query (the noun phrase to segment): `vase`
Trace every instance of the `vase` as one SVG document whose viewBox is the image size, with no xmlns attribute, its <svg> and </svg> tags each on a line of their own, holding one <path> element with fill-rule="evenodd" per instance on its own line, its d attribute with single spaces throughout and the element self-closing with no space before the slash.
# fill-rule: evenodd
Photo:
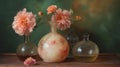
<svg viewBox="0 0 120 67">
<path fill-rule="evenodd" d="M 71 58 L 73 57 L 72 53 L 72 49 L 75 44 L 75 43 L 79 41 L 79 37 L 78 36 L 72 28 L 68 29 L 67 29 L 64 34 L 65 37 L 69 44 L 70 48 L 69 54 L 68 57 Z"/>
<path fill-rule="evenodd" d="M 60 62 L 64 61 L 67 57 L 69 53 L 69 46 L 67 40 L 60 34 L 56 31 L 56 25 L 52 24 L 51 27 L 51 32 L 50 32 L 41 38 L 41 39 L 38 44 L 38 53 L 40 57 L 41 57 L 44 62 Z"/>
<path fill-rule="evenodd" d="M 25 35 L 24 38 L 24 40 L 25 38 L 24 43 L 20 44 L 17 48 L 17 53 L 16 51 L 17 56 L 21 61 L 25 61 L 25 59 L 28 59 L 26 58 L 31 57 L 37 60 L 38 59 L 39 59 L 38 53 L 37 50 L 37 46 L 29 40 L 29 35 Z"/>
<path fill-rule="evenodd" d="M 82 62 L 92 62 L 96 60 L 99 54 L 99 49 L 96 43 L 90 40 L 89 39 L 89 34 L 84 34 L 83 36 L 83 40 L 76 43 L 76 44 L 73 48 L 72 52 L 75 60 Z"/>
</svg>

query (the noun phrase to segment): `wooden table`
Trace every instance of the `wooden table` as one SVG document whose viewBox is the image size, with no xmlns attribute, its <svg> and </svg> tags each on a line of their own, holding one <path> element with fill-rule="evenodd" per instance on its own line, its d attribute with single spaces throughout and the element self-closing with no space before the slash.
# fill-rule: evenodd
<svg viewBox="0 0 120 67">
<path fill-rule="evenodd" d="M 50 63 L 44 62 L 40 60 L 40 62 L 39 60 L 37 65 L 29 66 L 32 67 L 120 67 L 120 56 L 118 56 L 115 54 L 100 54 L 96 61 L 91 63 L 86 63 L 78 62 L 71 58 L 67 58 L 64 62 L 58 63 Z M 26 66 L 22 63 L 24 62 L 19 61 L 19 60 L 15 54 L 0 54 L 0 67 L 29 67 L 27 66 Z"/>
</svg>

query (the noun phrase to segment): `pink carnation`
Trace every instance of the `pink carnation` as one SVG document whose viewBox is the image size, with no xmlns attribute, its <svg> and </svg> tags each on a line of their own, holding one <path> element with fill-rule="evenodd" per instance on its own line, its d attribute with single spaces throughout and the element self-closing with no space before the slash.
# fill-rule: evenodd
<svg viewBox="0 0 120 67">
<path fill-rule="evenodd" d="M 32 32 L 34 27 L 35 27 L 36 23 L 36 18 L 35 20 L 36 16 L 33 14 L 31 13 L 33 12 L 26 12 L 26 8 L 22 9 L 24 10 L 18 12 L 16 16 L 15 15 L 14 20 L 12 26 L 16 33 L 20 35 L 28 35 Z"/>
<path fill-rule="evenodd" d="M 27 58 L 24 62 L 24 65 L 33 65 L 37 63 L 36 60 L 31 57 Z"/>
<path fill-rule="evenodd" d="M 70 28 L 71 22 L 70 20 L 71 12 L 67 11 L 68 10 L 63 10 L 60 8 L 57 10 L 56 11 L 55 15 L 52 16 L 52 21 L 55 22 L 56 22 L 57 28 L 61 30 L 66 30 L 64 29 Z"/>
<path fill-rule="evenodd" d="M 48 7 L 47 10 L 48 14 L 52 13 L 56 11 L 57 7 L 56 5 L 52 5 Z"/>
</svg>

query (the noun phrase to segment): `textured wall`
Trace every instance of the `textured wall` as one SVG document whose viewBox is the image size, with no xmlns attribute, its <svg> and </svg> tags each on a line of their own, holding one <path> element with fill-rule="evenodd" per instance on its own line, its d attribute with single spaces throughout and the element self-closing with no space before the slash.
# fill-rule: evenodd
<svg viewBox="0 0 120 67">
<path fill-rule="evenodd" d="M 0 37 L 0 52 L 15 52 L 18 45 L 23 42 L 23 37 L 20 36 L 15 33 L 11 27 L 11 25 L 13 21 L 13 17 L 16 15 L 17 11 L 21 10 L 25 7 L 29 10 L 27 11 L 31 11 L 35 14 L 37 14 L 38 11 L 41 10 L 44 12 L 46 12 L 46 9 L 49 5 L 54 4 L 58 5 L 60 7 L 65 9 L 69 9 L 69 8 L 73 9 L 74 13 L 74 15 L 81 15 L 83 19 L 82 21 L 74 24 L 74 28 L 77 34 L 81 37 L 80 33 L 86 32 L 90 33 L 91 37 L 91 41 L 92 40 L 97 43 L 99 47 L 101 52 L 105 52 L 120 53 L 120 30 L 119 32 L 120 24 L 120 4 L 120 0 L 0 0 Z M 43 36 L 50 31 L 49 25 L 46 22 L 48 21 L 41 21 L 42 23 L 31 35 L 31 40 L 37 45 L 38 42 L 42 36 Z M 44 27 L 44 31 L 43 29 Z"/>
</svg>

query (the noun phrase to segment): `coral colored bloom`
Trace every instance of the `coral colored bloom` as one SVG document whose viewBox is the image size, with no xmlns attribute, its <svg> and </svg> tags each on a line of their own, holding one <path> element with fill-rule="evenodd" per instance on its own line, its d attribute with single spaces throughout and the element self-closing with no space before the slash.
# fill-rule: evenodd
<svg viewBox="0 0 120 67">
<path fill-rule="evenodd" d="M 71 14 L 72 13 L 66 10 L 62 10 L 60 7 L 58 10 L 57 9 L 55 15 L 52 16 L 52 22 L 56 22 L 57 28 L 61 30 L 66 30 L 64 29 L 70 28 L 71 22 L 70 20 Z"/>
<path fill-rule="evenodd" d="M 32 65 L 33 65 L 37 63 L 36 60 L 31 57 L 27 58 L 24 62 L 24 65 L 29 65 L 27 66 Z"/>
<path fill-rule="evenodd" d="M 26 8 L 22 9 L 24 10 L 18 12 L 16 16 L 15 15 L 14 20 L 12 26 L 16 33 L 20 35 L 28 35 L 32 32 L 34 27 L 35 27 L 36 23 L 36 18 L 35 20 L 36 16 L 33 14 L 31 13 L 33 12 L 26 12 Z"/>
<path fill-rule="evenodd" d="M 52 5 L 48 7 L 47 10 L 48 14 L 52 13 L 56 11 L 57 7 L 56 5 Z"/>
</svg>

